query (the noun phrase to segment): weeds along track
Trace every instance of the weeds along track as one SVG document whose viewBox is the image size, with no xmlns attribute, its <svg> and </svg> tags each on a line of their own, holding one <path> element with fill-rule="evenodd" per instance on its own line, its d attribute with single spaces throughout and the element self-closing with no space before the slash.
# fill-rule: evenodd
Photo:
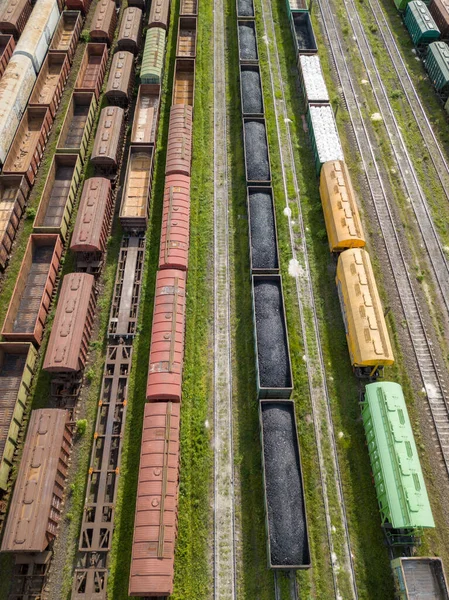
<svg viewBox="0 0 449 600">
<path fill-rule="evenodd" d="M 226 79 L 225 54 L 225 20 L 223 0 L 215 0 L 214 16 L 214 212 L 214 421 L 214 600 L 236 600 L 235 526 L 233 452 L 231 338 L 229 240 L 228 211 L 229 213 L 227 146 Z"/>
<path fill-rule="evenodd" d="M 346 9 L 354 37 L 363 63 L 391 145 L 392 150 L 401 178 L 404 189 L 411 202 L 422 238 L 434 275 L 441 303 L 446 309 L 447 317 L 449 313 L 449 266 L 440 240 L 434 225 L 426 197 L 419 182 L 416 171 L 399 127 L 385 87 L 357 8 L 354 0 L 349 0 Z M 444 161 L 444 165 L 440 164 L 437 172 L 441 171 L 440 178 L 444 192 L 449 196 L 447 165 Z M 402 73 L 397 72 L 413 112 L 419 109 L 405 90 L 404 68 Z M 429 132 L 425 135 L 417 119 L 424 141 L 431 137 Z"/>
<path fill-rule="evenodd" d="M 410 275 L 399 237 L 396 230 L 387 198 L 388 179 L 379 169 L 372 140 L 364 121 L 342 43 L 342 33 L 338 28 L 328 0 L 319 0 L 323 26 L 329 45 L 330 53 L 341 85 L 349 115 L 355 140 L 359 150 L 369 190 L 381 229 L 392 273 L 395 280 L 399 298 L 405 317 L 408 331 L 422 381 L 426 391 L 430 412 L 435 428 L 435 436 L 441 450 L 442 459 L 449 477 L 449 410 L 447 400 L 447 393 L 425 324 L 414 286 L 417 284 Z"/>
<path fill-rule="evenodd" d="M 270 82 L 275 111 L 276 129 L 280 153 L 283 182 L 287 209 L 289 204 L 287 173 L 292 173 L 295 193 L 294 202 L 298 211 L 299 233 L 294 231 L 290 210 L 286 210 L 287 215 L 292 256 L 300 271 L 295 278 L 297 299 L 299 307 L 302 334 L 305 350 L 307 371 L 317 446 L 328 537 L 329 549 L 331 557 L 335 596 L 339 598 L 341 587 L 340 580 L 345 574 L 350 580 L 346 598 L 358 598 L 354 567 L 351 553 L 350 540 L 334 431 L 321 342 L 306 240 L 305 226 L 303 221 L 292 139 L 286 106 L 286 101 L 271 4 L 271 0 L 261 0 L 262 14 L 270 75 Z M 330 498 L 336 495 L 338 502 L 338 509 L 331 515 Z M 305 312 L 312 314 L 313 330 L 307 330 Z M 341 541 L 337 541 L 336 523 L 341 530 Z M 291 589 L 292 599 L 297 592 L 295 584 Z M 331 448 L 331 452 L 325 456 L 325 447 Z M 300 264 L 297 258 L 298 250 L 302 259 Z M 285 123 L 282 132 L 280 122 Z"/>
</svg>

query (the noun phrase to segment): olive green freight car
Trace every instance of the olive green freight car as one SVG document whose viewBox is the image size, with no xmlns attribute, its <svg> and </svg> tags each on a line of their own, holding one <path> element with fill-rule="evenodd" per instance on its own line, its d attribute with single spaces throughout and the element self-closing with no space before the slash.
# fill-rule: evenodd
<svg viewBox="0 0 449 600">
<path fill-rule="evenodd" d="M 165 50 L 166 34 L 165 30 L 159 27 L 156 27 L 148 30 L 146 37 L 140 76 L 142 84 L 161 84 L 164 60 Z"/>
<path fill-rule="evenodd" d="M 434 42 L 429 45 L 425 61 L 425 67 L 432 82 L 440 98 L 445 101 L 449 96 L 449 48 L 446 43 L 438 41 L 439 42 Z"/>
<path fill-rule="evenodd" d="M 418 47 L 423 47 L 433 42 L 438 40 L 440 36 L 440 32 L 427 7 L 422 0 L 412 0 L 407 6 L 405 16 L 405 24 L 415 46 Z"/>
<path fill-rule="evenodd" d="M 0 489 L 6 490 L 16 444 L 27 402 L 32 378 L 36 362 L 37 352 L 31 343 L 0 343 Z"/>
</svg>

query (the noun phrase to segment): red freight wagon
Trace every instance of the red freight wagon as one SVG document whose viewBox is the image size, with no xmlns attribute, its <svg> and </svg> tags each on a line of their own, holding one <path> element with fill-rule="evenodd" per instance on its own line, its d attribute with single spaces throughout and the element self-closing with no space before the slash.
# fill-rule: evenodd
<svg viewBox="0 0 449 600">
<path fill-rule="evenodd" d="M 7 66 L 15 48 L 14 36 L 5 34 L 0 34 L 0 77 L 2 76 Z"/>
<path fill-rule="evenodd" d="M 85 16 L 89 10 L 91 4 L 91 0 L 66 0 L 66 7 L 68 10 L 72 10 L 81 11 Z"/>
<path fill-rule="evenodd" d="M 71 250 L 77 254 L 77 268 L 96 272 L 99 268 L 106 249 L 113 209 L 111 184 L 108 179 L 100 177 L 92 177 L 85 182 L 80 203 L 70 246 Z"/>
<path fill-rule="evenodd" d="M 152 0 L 151 5 L 148 23 L 148 28 L 155 27 L 160 27 L 166 30 L 168 26 L 169 19 L 170 5 L 170 0 Z"/>
<path fill-rule="evenodd" d="M 166 177 L 164 195 L 159 264 L 159 269 L 177 269 L 186 270 L 188 264 L 189 242 L 190 193 L 190 178 L 183 175 L 170 175 Z"/>
<path fill-rule="evenodd" d="M 170 401 L 145 405 L 134 529 L 129 586 L 129 595 L 144 597 L 169 597 L 173 590 L 175 541 L 177 536 L 178 486 L 179 468 L 180 406 Z"/>
<path fill-rule="evenodd" d="M 182 380 L 182 372 L 184 352 L 186 290 L 186 273 L 180 270 L 168 269 L 157 272 L 150 352 L 149 368 L 146 397 L 148 401 L 172 400 L 177 402 L 181 402 Z"/>
<path fill-rule="evenodd" d="M 132 52 L 133 54 L 137 55 L 141 43 L 142 35 L 141 29 L 142 27 L 142 10 L 136 7 L 127 7 L 124 12 L 119 32 L 117 44 L 120 50 Z"/>
<path fill-rule="evenodd" d="M 27 246 L 3 326 L 2 335 L 7 341 L 32 342 L 38 347 L 42 340 L 43 331 L 50 306 L 58 272 L 63 248 L 59 234 L 31 234 Z"/>
<path fill-rule="evenodd" d="M 13 242 L 23 213 L 30 189 L 28 182 L 23 176 L 7 175 L 0 175 L 0 266 L 3 270 L 6 265 Z"/>
<path fill-rule="evenodd" d="M 88 346 L 92 328 L 95 310 L 95 299 L 94 276 L 86 273 L 70 273 L 64 277 L 53 324 L 43 366 L 44 370 L 53 373 L 76 373 L 83 370 L 87 358 Z"/>
<path fill-rule="evenodd" d="M 93 41 L 106 43 L 110 46 L 113 40 L 114 35 L 117 22 L 117 15 L 114 0 L 100 0 L 97 5 L 92 21 L 90 29 L 90 37 Z"/>
<path fill-rule="evenodd" d="M 57 528 L 61 515 L 65 485 L 72 442 L 72 434 L 69 424 L 69 411 L 57 409 L 41 409 L 32 411 L 23 453 L 6 524 L 1 548 L 1 552 L 26 553 L 39 553 L 44 551 L 56 536 Z"/>
<path fill-rule="evenodd" d="M 191 176 L 192 142 L 192 118 L 193 110 L 191 106 L 185 105 L 173 105 L 170 111 L 169 132 L 168 137 L 165 175 L 178 174 L 187 176 Z"/>
<path fill-rule="evenodd" d="M 131 99 L 134 85 L 134 56 L 131 52 L 125 51 L 117 51 L 113 58 L 105 95 L 109 102 L 121 106 L 127 106 Z"/>
<path fill-rule="evenodd" d="M 138 93 L 131 136 L 131 144 L 155 145 L 156 140 L 157 128 L 158 124 L 160 103 L 160 95 L 161 93 L 159 84 L 140 84 Z"/>
<path fill-rule="evenodd" d="M 106 44 L 88 43 L 85 50 L 78 75 L 75 83 L 74 92 L 94 92 L 97 100 L 98 100 L 103 82 L 107 62 L 108 52 Z"/>
<path fill-rule="evenodd" d="M 437 26 L 441 33 L 441 39 L 448 39 L 449 35 L 449 0 L 432 0 L 428 6 L 429 11 L 431 14 Z"/>
<path fill-rule="evenodd" d="M 61 15 L 49 48 L 50 53 L 54 52 L 63 52 L 67 53 L 68 58 L 71 64 L 73 59 L 76 49 L 81 31 L 82 23 L 81 13 L 78 11 L 63 11 Z"/>
<path fill-rule="evenodd" d="M 7 0 L 0 10 L 0 33 L 9 34 L 13 35 L 16 40 L 19 38 L 24 29 L 32 10 L 32 6 L 30 0 Z"/>
<path fill-rule="evenodd" d="M 48 107 L 53 118 L 55 117 L 64 89 L 70 70 L 70 64 L 67 54 L 63 52 L 53 52 L 47 54 L 29 100 L 29 106 Z"/>
</svg>

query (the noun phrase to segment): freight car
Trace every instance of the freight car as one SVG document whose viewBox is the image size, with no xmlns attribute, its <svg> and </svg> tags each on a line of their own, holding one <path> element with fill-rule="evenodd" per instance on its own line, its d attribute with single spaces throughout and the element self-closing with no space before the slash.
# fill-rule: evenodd
<svg viewBox="0 0 449 600">
<path fill-rule="evenodd" d="M 25 111 L 3 166 L 3 174 L 24 175 L 31 187 L 33 185 L 43 154 L 48 138 L 53 119 L 49 109 L 45 107 L 30 107 Z"/>
<path fill-rule="evenodd" d="M 180 16 L 197 16 L 198 14 L 198 0 L 180 0 Z"/>
<path fill-rule="evenodd" d="M 275 274 L 279 273 L 279 259 L 276 220 L 273 196 L 273 189 L 270 187 L 248 187 L 247 192 L 247 199 L 249 230 L 250 258 L 251 274 Z"/>
<path fill-rule="evenodd" d="M 32 6 L 30 0 L 10 0 L 3 4 L 0 10 L 0 33 L 13 35 L 16 40 L 19 38 L 25 27 L 32 11 Z"/>
<path fill-rule="evenodd" d="M 175 64 L 174 84 L 173 95 L 173 99 L 172 103 L 175 104 L 194 106 L 195 86 L 195 59 L 181 59 L 177 58 Z"/>
<path fill-rule="evenodd" d="M 141 84 L 139 87 L 137 100 L 135 110 L 131 136 L 131 144 L 155 145 L 159 118 L 160 100 L 161 90 L 160 85 L 150 84 Z"/>
<path fill-rule="evenodd" d="M 165 30 L 161 28 L 152 28 L 147 31 L 140 74 L 141 84 L 156 84 L 160 85 L 162 82 L 162 76 L 165 52 L 166 34 Z"/>
<path fill-rule="evenodd" d="M 166 176 L 176 174 L 190 176 L 191 172 L 192 148 L 192 127 L 193 111 L 191 106 L 178 104 L 171 107 L 170 114 L 165 173 Z"/>
<path fill-rule="evenodd" d="M 121 50 L 116 53 L 113 58 L 107 85 L 105 95 L 109 102 L 119 106 L 126 107 L 129 103 L 132 97 L 134 82 L 134 55 L 130 52 Z"/>
<path fill-rule="evenodd" d="M 292 11 L 290 21 L 291 29 L 295 46 L 296 52 L 298 55 L 298 63 L 299 61 L 299 56 L 303 54 L 309 55 L 312 54 L 317 54 L 317 45 L 315 36 L 312 25 L 310 14 L 308 11 L 300 10 L 302 11 Z"/>
<path fill-rule="evenodd" d="M 97 171 L 105 173 L 115 172 L 118 168 L 122 152 L 122 145 L 125 125 L 123 108 L 113 106 L 109 106 L 104 108 L 101 112 L 92 152 L 91 157 L 91 161 Z"/>
<path fill-rule="evenodd" d="M 50 52 L 47 56 L 43 64 L 29 101 L 29 107 L 45 107 L 49 108 L 52 118 L 54 119 L 61 100 L 63 92 L 70 70 L 70 65 L 68 57 L 65 52 Z"/>
<path fill-rule="evenodd" d="M 267 535 L 267 550 L 268 568 L 289 570 L 294 569 L 307 569 L 311 566 L 303 479 L 294 405 L 292 400 L 264 400 L 259 403 L 265 507 Z"/>
<path fill-rule="evenodd" d="M 159 269 L 176 269 L 187 270 L 188 262 L 190 231 L 189 225 L 190 213 L 190 177 L 183 175 L 167 175 L 165 181 L 159 262 Z"/>
<path fill-rule="evenodd" d="M 148 27 L 153 28 L 158 27 L 167 30 L 169 21 L 170 5 L 170 0 L 152 0 L 150 10 L 148 22 Z"/>
<path fill-rule="evenodd" d="M 244 64 L 240 66 L 240 86 L 242 113 L 243 117 L 257 117 L 262 118 L 264 115 L 264 105 L 261 80 L 259 65 L 254 65 Z"/>
<path fill-rule="evenodd" d="M 56 29 L 60 15 L 59 8 L 57 0 L 37 0 L 32 12 L 31 16 L 17 44 L 15 51 L 15 55 L 23 55 L 29 57 L 37 74 L 39 73 L 48 50 L 50 41 Z"/>
<path fill-rule="evenodd" d="M 140 47 L 142 34 L 141 32 L 142 28 L 142 10 L 135 7 L 129 7 L 125 9 L 122 19 L 118 35 L 117 46 L 119 50 L 126 51 L 131 53 L 137 55 Z"/>
<path fill-rule="evenodd" d="M 197 19 L 193 17 L 179 17 L 176 55 L 176 56 L 182 58 L 196 58 L 197 36 Z"/>
<path fill-rule="evenodd" d="M 72 63 L 81 31 L 82 25 L 82 20 L 80 11 L 62 11 L 59 21 L 49 47 L 49 52 L 66 52 L 70 63 Z"/>
<path fill-rule="evenodd" d="M 236 0 L 237 17 L 238 19 L 248 17 L 254 17 L 255 15 L 254 9 L 253 0 Z"/>
<path fill-rule="evenodd" d="M 70 246 L 71 250 L 76 253 L 77 261 L 77 270 L 96 274 L 100 271 L 107 244 L 113 210 L 113 204 L 111 184 L 107 178 L 94 177 L 89 179 L 85 182 L 78 211 Z"/>
<path fill-rule="evenodd" d="M 107 44 L 88 43 L 85 50 L 74 88 L 74 92 L 94 92 L 97 101 L 98 101 L 104 77 L 108 55 Z"/>
<path fill-rule="evenodd" d="M 360 217 L 355 194 L 348 169 L 344 161 L 330 161 L 323 164 L 320 176 L 320 193 L 328 239 L 330 252 L 340 252 L 347 249 L 357 247 L 364 247 L 366 243 L 365 237 Z"/>
<path fill-rule="evenodd" d="M 146 397 L 149 402 L 169 400 L 180 403 L 182 394 L 182 376 L 184 349 L 186 290 L 186 273 L 180 270 L 168 269 L 157 272 L 149 363 Z"/>
<path fill-rule="evenodd" d="M 306 107 L 310 103 L 329 103 L 329 95 L 321 67 L 320 59 L 318 55 L 304 55 L 300 54 L 298 61 L 298 65 L 301 87 L 305 101 Z"/>
<path fill-rule="evenodd" d="M 9 255 L 26 203 L 30 189 L 28 182 L 24 177 L 11 175 L 0 175 L 0 268 L 5 269 Z"/>
<path fill-rule="evenodd" d="M 26 250 L 16 282 L 2 330 L 2 336 L 8 341 L 31 342 L 39 346 L 42 340 L 43 331 L 50 306 L 59 268 L 63 247 L 59 235 L 32 234 L 29 238 Z"/>
<path fill-rule="evenodd" d="M 439 97 L 444 103 L 449 97 L 449 47 L 445 42 L 437 41 L 439 42 L 434 42 L 429 45 L 424 63 L 425 67 Z"/>
<path fill-rule="evenodd" d="M 36 80 L 36 75 L 31 61 L 28 57 L 20 55 L 17 56 L 13 55 L 0 81 L 0 163 L 3 164 L 5 160 L 25 109 L 33 87 Z"/>
<path fill-rule="evenodd" d="M 44 370 L 60 377 L 65 376 L 69 378 L 77 377 L 84 368 L 87 358 L 88 347 L 95 313 L 95 292 L 93 275 L 86 273 L 70 273 L 64 277 L 43 366 Z"/>
<path fill-rule="evenodd" d="M 438 40 L 440 36 L 440 32 L 425 3 L 420 0 L 413 0 L 407 4 L 404 21 L 414 44 L 417 49 L 421 50 L 427 47 L 428 44 Z"/>
<path fill-rule="evenodd" d="M 65 5 L 66 3 L 66 7 L 68 10 L 81 11 L 82 15 L 86 15 L 89 10 L 91 4 L 91 0 L 66 0 Z"/>
<path fill-rule="evenodd" d="M 49 409 L 42 409 L 32 411 L 23 453 L 2 541 L 1 551 L 31 555 L 44 552 L 56 537 L 58 523 L 61 517 L 64 492 L 72 443 L 72 432 L 69 422 L 69 414 L 67 410 Z"/>
<path fill-rule="evenodd" d="M 357 377 L 373 379 L 377 378 L 385 365 L 392 365 L 394 361 L 392 349 L 381 303 L 369 255 L 363 248 L 355 248 L 341 253 L 338 260 L 336 277 L 336 281 L 341 307 L 351 362 Z"/>
<path fill-rule="evenodd" d="M 177 534 L 178 489 L 180 442 L 180 405 L 170 402 L 145 404 L 136 507 L 129 584 L 129 595 L 141 597 L 169 597 L 173 590 L 175 545 Z"/>
<path fill-rule="evenodd" d="M 381 516 L 382 525 L 388 541 L 392 545 L 414 545 L 424 528 L 434 528 L 434 522 L 406 404 L 401 386 L 391 382 L 377 382 L 366 385 L 364 401 L 362 405 L 362 416 Z"/>
<path fill-rule="evenodd" d="M 432 0 L 429 6 L 429 11 L 435 22 L 441 34 L 441 39 L 446 40 L 449 38 L 449 0 Z"/>
<path fill-rule="evenodd" d="M 291 365 L 281 277 L 280 275 L 252 275 L 253 314 L 255 337 L 256 370 L 257 382 L 257 393 L 259 399 L 289 399 L 293 389 Z"/>
<path fill-rule="evenodd" d="M 391 565 L 394 577 L 396 591 L 398 600 L 417 600 L 420 598 L 428 598 L 431 600 L 449 600 L 449 590 L 441 559 L 436 557 L 399 557 L 391 561 Z"/>
<path fill-rule="evenodd" d="M 322 164 L 329 161 L 335 161 L 344 160 L 343 152 L 341 145 L 333 112 L 329 104 L 325 105 L 309 103 L 307 114 L 307 120 L 310 138 L 313 150 L 317 174 L 319 175 Z"/>
<path fill-rule="evenodd" d="M 90 37 L 93 42 L 106 43 L 109 47 L 112 43 L 117 23 L 117 15 L 114 0 L 100 0 L 97 5 L 92 21 L 90 29 Z"/>
<path fill-rule="evenodd" d="M 243 118 L 243 134 L 244 144 L 245 166 L 247 184 L 254 186 L 262 185 L 265 186 L 270 185 L 271 179 L 271 169 L 266 130 L 265 119 L 261 118 Z"/>
<path fill-rule="evenodd" d="M 287 9 L 289 14 L 289 17 L 291 17 L 291 14 L 295 12 L 295 11 L 308 10 L 307 1 L 305 0 L 286 0 Z"/>
<path fill-rule="evenodd" d="M 72 212 L 81 175 L 81 161 L 79 155 L 55 154 L 47 178 L 33 225 L 33 231 L 37 233 L 58 233 L 64 241 L 67 236 Z"/>
<path fill-rule="evenodd" d="M 23 417 L 28 401 L 29 392 L 37 358 L 37 353 L 32 344 L 24 343 L 0 343 L 0 412 L 1 416 L 0 425 L 0 490 L 6 490 L 20 428 L 22 424 Z"/>
<path fill-rule="evenodd" d="M 129 150 L 125 180 L 120 212 L 120 222 L 123 228 L 127 231 L 134 232 L 145 231 L 148 223 L 149 209 L 149 204 L 151 192 L 153 168 L 153 158 L 154 148 L 150 146 L 131 146 Z"/>
<path fill-rule="evenodd" d="M 68 154 L 72 154 L 76 153 L 80 155 L 81 160 L 84 160 L 87 150 L 88 143 L 93 124 L 97 104 L 94 92 L 74 92 L 68 107 L 56 148 L 56 153 Z"/>
<path fill-rule="evenodd" d="M 0 78 L 2 77 L 13 53 L 15 47 L 15 43 L 13 35 L 1 34 L 0 37 Z"/>
<path fill-rule="evenodd" d="M 240 64 L 253 63 L 258 63 L 259 57 L 258 53 L 256 29 L 256 24 L 254 20 L 239 20 L 237 29 L 238 35 L 239 58 Z"/>
</svg>

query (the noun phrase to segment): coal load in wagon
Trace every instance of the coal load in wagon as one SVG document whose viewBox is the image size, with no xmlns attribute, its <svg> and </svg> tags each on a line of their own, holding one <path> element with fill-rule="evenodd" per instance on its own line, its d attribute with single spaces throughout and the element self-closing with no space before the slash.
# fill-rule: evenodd
<svg viewBox="0 0 449 600">
<path fill-rule="evenodd" d="M 266 133 L 265 126 L 262 121 L 248 120 L 244 122 L 245 138 L 245 146 L 247 170 L 247 177 L 248 181 L 270 181 L 270 171 Z"/>
<path fill-rule="evenodd" d="M 251 236 L 252 260 L 252 267 L 255 269 L 278 269 L 278 260 L 275 225 L 273 207 L 272 197 L 270 193 L 265 191 L 258 192 L 252 191 L 249 195 L 250 224 Z"/>
<path fill-rule="evenodd" d="M 256 34 L 254 24 L 254 22 L 243 22 L 238 25 L 239 29 L 240 59 L 243 60 L 257 60 L 258 56 L 257 53 Z"/>
<path fill-rule="evenodd" d="M 293 408 L 291 404 L 278 403 L 263 403 L 262 408 L 263 443 L 268 521 L 270 537 L 271 565 L 276 566 L 305 566 L 310 564 L 306 519 L 303 497 L 302 482 Z"/>
<path fill-rule="evenodd" d="M 261 85 L 260 74 L 258 68 L 242 68 L 241 73 L 242 96 L 243 108 L 243 114 L 263 114 L 263 105 Z"/>
<path fill-rule="evenodd" d="M 251 17 L 254 16 L 254 11 L 253 0 L 238 0 L 238 16 L 247 16 Z"/>
<path fill-rule="evenodd" d="M 298 51 L 312 51 L 317 49 L 316 41 L 315 40 L 309 14 L 308 12 L 301 12 L 293 15 L 293 19 L 296 38 Z"/>
<path fill-rule="evenodd" d="M 254 281 L 254 297 L 258 358 L 260 388 L 291 388 L 291 380 L 289 356 L 282 299 L 280 279 L 273 280 L 262 278 Z"/>
</svg>

